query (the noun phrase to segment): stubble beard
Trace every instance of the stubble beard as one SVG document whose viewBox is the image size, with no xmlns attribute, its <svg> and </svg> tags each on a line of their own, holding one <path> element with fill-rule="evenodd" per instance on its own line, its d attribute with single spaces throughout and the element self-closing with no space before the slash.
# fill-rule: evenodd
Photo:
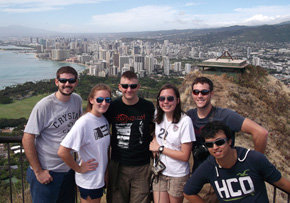
<svg viewBox="0 0 290 203">
<path fill-rule="evenodd" d="M 66 93 L 62 91 L 62 89 L 67 88 L 73 89 L 73 88 L 69 86 L 69 87 L 60 88 L 60 86 L 58 89 L 61 94 L 65 96 L 70 96 L 73 92 L 72 90 L 70 93 Z"/>
</svg>

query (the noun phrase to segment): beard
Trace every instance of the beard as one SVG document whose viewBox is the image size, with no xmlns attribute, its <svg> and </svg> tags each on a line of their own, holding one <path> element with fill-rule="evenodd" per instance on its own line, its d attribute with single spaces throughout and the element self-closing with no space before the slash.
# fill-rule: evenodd
<svg viewBox="0 0 290 203">
<path fill-rule="evenodd" d="M 73 90 L 71 92 L 67 93 L 66 93 L 62 90 L 66 88 L 74 89 L 72 87 L 68 86 L 66 86 L 62 88 L 60 86 L 58 89 L 61 94 L 65 96 L 70 96 L 73 92 Z"/>
</svg>

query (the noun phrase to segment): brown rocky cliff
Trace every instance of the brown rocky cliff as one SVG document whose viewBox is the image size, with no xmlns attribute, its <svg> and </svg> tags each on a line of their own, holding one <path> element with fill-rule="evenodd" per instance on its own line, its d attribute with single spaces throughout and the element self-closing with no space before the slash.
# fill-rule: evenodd
<svg viewBox="0 0 290 203">
<path fill-rule="evenodd" d="M 191 94 L 191 84 L 194 79 L 199 76 L 204 76 L 210 78 L 214 84 L 214 94 L 212 104 L 216 106 L 233 109 L 234 110 L 243 116 L 253 120 L 268 130 L 268 141 L 265 155 L 278 169 L 286 179 L 290 180 L 290 107 L 290 89 L 288 88 L 282 83 L 272 76 L 267 74 L 262 68 L 250 66 L 244 73 L 230 76 L 226 74 L 218 75 L 209 74 L 198 72 L 192 72 L 186 76 L 183 83 L 180 87 L 181 99 L 184 112 L 191 108 L 195 108 Z M 241 132 L 236 135 L 236 146 L 241 146 L 247 148 L 254 149 L 253 145 L 252 136 Z M 268 187 L 268 195 L 271 201 L 273 192 L 273 187 Z M 279 202 L 286 199 L 284 194 L 278 194 Z"/>
</svg>

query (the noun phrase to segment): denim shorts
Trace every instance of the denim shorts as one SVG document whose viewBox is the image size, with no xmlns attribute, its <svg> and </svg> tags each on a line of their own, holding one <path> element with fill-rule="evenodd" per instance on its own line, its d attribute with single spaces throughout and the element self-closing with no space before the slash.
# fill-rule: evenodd
<svg viewBox="0 0 290 203">
<path fill-rule="evenodd" d="M 53 179 L 54 180 L 47 184 L 41 184 L 37 179 L 35 175 L 33 170 L 29 167 L 28 166 L 27 173 L 27 181 L 30 185 L 30 189 L 32 200 L 33 203 L 52 203 L 56 202 L 69 203 L 75 202 L 75 195 L 76 187 L 74 177 L 74 172 L 75 171 L 71 170 L 67 172 L 55 172 L 51 171 L 49 172 Z"/>
<path fill-rule="evenodd" d="M 86 200 L 88 196 L 92 199 L 97 199 L 102 197 L 103 196 L 104 188 L 94 189 L 86 189 L 79 186 L 78 186 L 81 198 L 85 200 L 85 198 Z"/>
</svg>

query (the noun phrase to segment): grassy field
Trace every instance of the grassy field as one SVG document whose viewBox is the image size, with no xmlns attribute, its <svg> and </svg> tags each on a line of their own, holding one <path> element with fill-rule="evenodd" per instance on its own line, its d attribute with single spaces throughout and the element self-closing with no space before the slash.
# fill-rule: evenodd
<svg viewBox="0 0 290 203">
<path fill-rule="evenodd" d="M 44 97 L 48 95 L 49 94 L 42 94 L 44 95 L 39 95 L 28 98 L 27 99 L 19 100 L 14 101 L 14 103 L 8 104 L 0 104 L 0 118 L 17 119 L 23 117 L 27 119 L 28 119 L 31 112 L 35 104 Z M 86 101 L 83 101 L 83 107 L 86 106 Z"/>
<path fill-rule="evenodd" d="M 16 119 L 19 118 L 23 117 L 28 119 L 32 109 L 37 102 L 44 97 L 48 95 L 37 95 L 39 96 L 35 96 L 25 99 L 21 100 L 17 100 L 10 104 L 0 104 L 0 118 Z"/>
</svg>

